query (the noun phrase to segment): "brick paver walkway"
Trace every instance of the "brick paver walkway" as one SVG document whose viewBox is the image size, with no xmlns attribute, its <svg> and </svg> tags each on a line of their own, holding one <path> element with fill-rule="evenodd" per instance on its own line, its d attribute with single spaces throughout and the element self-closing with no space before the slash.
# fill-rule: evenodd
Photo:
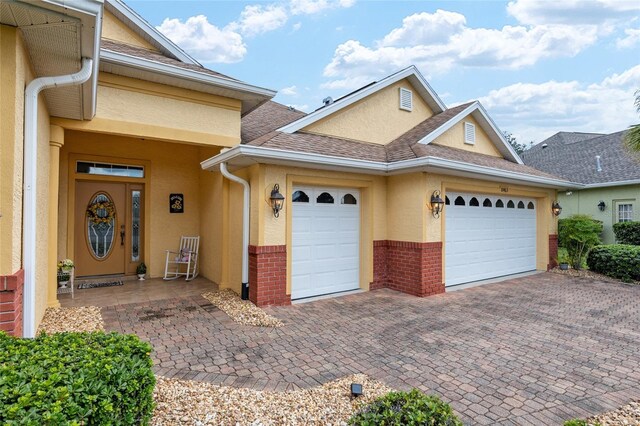
<svg viewBox="0 0 640 426">
<path fill-rule="evenodd" d="M 640 397 L 640 287 L 599 282 L 546 273 L 422 299 L 386 290 L 364 293 L 268 310 L 287 324 L 281 329 L 264 329 L 238 325 L 204 299 L 198 296 L 102 308 L 107 328 L 127 333 L 135 333 L 154 344 L 157 373 L 165 376 L 201 380 L 235 386 L 282 390 L 313 386 L 356 372 L 363 372 L 399 389 L 414 387 L 438 394 L 451 403 L 464 422 L 470 424 L 560 424 L 566 419 L 585 416 L 608 410 Z"/>
</svg>

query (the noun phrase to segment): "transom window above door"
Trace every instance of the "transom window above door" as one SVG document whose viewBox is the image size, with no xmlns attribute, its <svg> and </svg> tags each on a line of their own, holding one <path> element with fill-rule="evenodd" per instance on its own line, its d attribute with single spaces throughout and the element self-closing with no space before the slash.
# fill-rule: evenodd
<svg viewBox="0 0 640 426">
<path fill-rule="evenodd" d="M 76 173 L 99 175 L 128 177 L 139 178 L 144 178 L 144 166 L 123 165 L 119 164 L 104 163 L 77 161 L 76 164 Z"/>
</svg>

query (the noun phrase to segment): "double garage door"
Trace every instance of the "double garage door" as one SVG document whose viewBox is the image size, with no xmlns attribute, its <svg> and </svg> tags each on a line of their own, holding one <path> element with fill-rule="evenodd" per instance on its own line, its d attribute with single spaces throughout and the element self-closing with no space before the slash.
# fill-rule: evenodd
<svg viewBox="0 0 640 426">
<path fill-rule="evenodd" d="M 445 286 L 449 286 L 529 271 L 536 270 L 536 200 L 518 197 L 486 196 L 478 194 L 447 193 L 445 211 Z"/>
</svg>

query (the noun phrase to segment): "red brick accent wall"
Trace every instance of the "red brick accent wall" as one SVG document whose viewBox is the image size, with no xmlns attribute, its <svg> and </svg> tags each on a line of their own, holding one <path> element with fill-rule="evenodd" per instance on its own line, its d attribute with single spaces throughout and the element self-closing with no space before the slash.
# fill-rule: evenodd
<svg viewBox="0 0 640 426">
<path fill-rule="evenodd" d="M 549 261 L 547 269 L 548 270 L 552 269 L 558 266 L 557 260 L 558 252 L 558 236 L 552 233 L 549 237 Z"/>
<path fill-rule="evenodd" d="M 374 289 L 386 287 L 416 296 L 423 297 L 446 292 L 442 277 L 442 242 L 422 243 L 395 241 L 374 241 L 374 279 L 369 288 Z"/>
<path fill-rule="evenodd" d="M 21 268 L 19 271 L 12 275 L 4 276 L 0 276 L 0 330 L 5 331 L 14 336 L 18 337 L 22 337 L 22 326 L 23 320 L 22 316 L 23 298 L 24 272 Z"/>
<path fill-rule="evenodd" d="M 280 305 L 291 305 L 291 296 L 286 294 L 286 245 L 270 246 L 257 246 L 249 245 L 249 297 L 252 302 L 258 306 Z"/>
</svg>

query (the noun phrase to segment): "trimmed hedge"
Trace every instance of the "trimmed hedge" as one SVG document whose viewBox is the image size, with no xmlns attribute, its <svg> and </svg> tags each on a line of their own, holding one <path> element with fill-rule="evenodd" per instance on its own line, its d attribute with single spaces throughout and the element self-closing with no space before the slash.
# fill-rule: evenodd
<svg viewBox="0 0 640 426">
<path fill-rule="evenodd" d="M 462 422 L 455 416 L 451 407 L 434 395 L 427 395 L 414 388 L 411 392 L 391 392 L 379 398 L 352 416 L 349 420 L 349 425 L 365 426 L 392 425 L 414 426 L 423 425 L 462 426 Z"/>
<path fill-rule="evenodd" d="M 631 222 L 621 222 L 613 224 L 613 229 L 617 243 L 622 244 L 636 245 L 640 245 L 640 222 L 633 221 Z"/>
<path fill-rule="evenodd" d="M 616 244 L 610 245 L 603 245 L 593 248 L 590 252 L 587 258 L 588 267 L 593 271 L 615 278 L 622 279 L 623 281 L 640 280 L 640 246 Z"/>
<path fill-rule="evenodd" d="M 42 334 L 35 339 L 23 339 L 11 337 L 0 331 L 0 424 L 7 425 L 144 425 L 149 423 L 154 408 L 153 397 L 155 378 L 152 371 L 151 346 L 134 335 L 123 335 L 116 333 L 62 333 L 50 335 Z"/>
</svg>

